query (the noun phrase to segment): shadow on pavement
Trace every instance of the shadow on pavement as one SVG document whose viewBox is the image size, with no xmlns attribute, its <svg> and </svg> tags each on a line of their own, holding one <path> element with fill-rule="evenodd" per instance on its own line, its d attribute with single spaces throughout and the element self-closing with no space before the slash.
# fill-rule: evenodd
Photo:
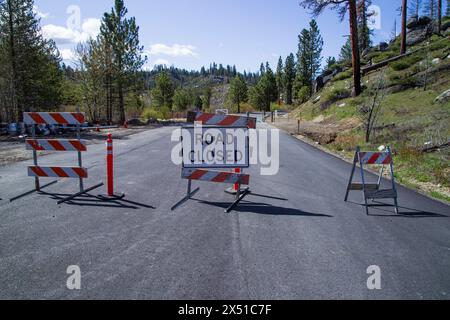
<svg viewBox="0 0 450 320">
<path fill-rule="evenodd" d="M 87 194 L 89 195 L 82 195 L 70 201 L 66 202 L 67 205 L 75 206 L 88 207 L 120 208 L 137 210 L 142 208 L 155 209 L 157 208 L 149 205 L 136 202 L 130 200 L 124 199 L 105 200 L 95 196 Z M 42 192 L 40 194 L 49 196 L 55 200 L 61 200 L 71 195 L 66 194 L 46 193 Z"/>
<path fill-rule="evenodd" d="M 400 211 L 398 215 L 396 214 L 391 214 L 395 212 L 392 210 L 386 209 L 387 207 L 392 208 L 396 207 L 392 204 L 386 203 L 378 201 L 373 201 L 371 204 L 369 201 L 369 208 L 380 212 L 384 212 L 389 214 L 376 214 L 370 213 L 369 216 L 380 217 L 387 217 L 410 218 L 448 218 L 449 216 L 439 213 L 424 211 L 406 207 L 402 206 L 398 206 Z M 349 203 L 355 204 L 364 208 L 366 205 L 357 202 L 349 201 Z"/>
<path fill-rule="evenodd" d="M 292 216 L 315 217 L 325 217 L 330 218 L 334 217 L 330 215 L 307 212 L 301 210 L 289 208 L 275 206 L 268 204 L 258 203 L 242 202 L 232 210 L 236 212 L 249 213 L 253 213 L 265 215 L 286 216 Z M 225 209 L 229 207 L 230 203 L 228 202 L 212 202 L 204 201 L 197 199 L 192 199 L 200 203 L 222 208 Z"/>
</svg>

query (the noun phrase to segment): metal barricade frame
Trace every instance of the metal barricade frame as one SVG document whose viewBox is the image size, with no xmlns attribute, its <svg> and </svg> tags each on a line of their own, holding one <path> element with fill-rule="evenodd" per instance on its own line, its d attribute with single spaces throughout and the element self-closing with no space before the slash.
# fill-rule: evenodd
<svg viewBox="0 0 450 320">
<path fill-rule="evenodd" d="M 71 113 L 69 112 L 24 112 L 24 124 L 32 126 L 32 139 L 26 139 L 26 150 L 33 150 L 33 166 L 28 166 L 28 175 L 35 178 L 35 189 L 27 192 L 11 199 L 10 202 L 12 202 L 36 192 L 40 193 L 42 189 L 57 183 L 59 181 L 54 181 L 41 187 L 40 178 L 50 177 L 57 178 L 79 178 L 79 192 L 58 201 L 57 204 L 68 202 L 80 196 L 103 186 L 103 182 L 87 189 L 84 188 L 84 179 L 88 179 L 88 170 L 83 168 L 82 153 L 87 151 L 87 145 L 85 141 L 81 139 L 81 126 L 85 120 L 85 114 L 80 112 Z M 41 167 L 38 163 L 38 151 L 75 152 L 78 154 L 78 167 Z M 36 139 L 36 126 L 41 124 L 52 125 L 76 125 L 76 139 Z"/>
<path fill-rule="evenodd" d="M 249 188 L 241 189 L 241 185 L 249 185 L 250 176 L 246 174 L 220 171 L 216 171 L 216 169 L 229 169 L 229 167 L 214 167 L 212 171 L 207 168 L 185 168 L 183 161 L 182 168 L 182 179 L 188 180 L 186 196 L 170 209 L 173 211 L 186 202 L 192 199 L 192 197 L 200 191 L 200 187 L 192 191 L 192 180 L 220 183 L 238 184 L 234 202 L 225 210 L 225 213 L 230 213 L 245 197 L 251 193 Z M 187 118 L 187 123 L 200 123 L 208 128 L 219 128 L 252 129 L 256 129 L 256 118 L 227 115 L 189 112 Z M 247 137 L 247 145 L 250 139 Z M 249 148 L 245 151 L 249 153 Z M 239 169 L 243 170 L 245 168 L 241 167 Z"/>
<path fill-rule="evenodd" d="M 364 203 L 366 210 L 366 214 L 369 215 L 369 205 L 368 200 L 383 199 L 394 199 L 395 211 L 399 215 L 398 195 L 394 172 L 394 167 L 392 154 L 390 146 L 387 148 L 386 152 L 362 152 L 360 147 L 357 147 L 354 158 L 352 170 L 346 191 L 345 200 L 347 203 L 350 191 L 363 191 Z M 364 165 L 380 165 L 382 166 L 380 171 L 377 183 L 368 183 L 365 174 Z M 388 164 L 391 177 L 392 189 L 381 189 L 381 185 L 385 168 Z M 360 167 L 361 183 L 353 183 L 355 173 L 358 163 Z"/>
</svg>

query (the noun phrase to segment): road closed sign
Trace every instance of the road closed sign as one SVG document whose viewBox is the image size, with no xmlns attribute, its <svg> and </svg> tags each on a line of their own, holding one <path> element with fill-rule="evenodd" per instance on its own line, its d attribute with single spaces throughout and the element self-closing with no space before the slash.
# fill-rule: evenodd
<svg viewBox="0 0 450 320">
<path fill-rule="evenodd" d="M 216 126 L 207 126 L 196 125 L 192 126 L 186 126 L 182 128 L 182 146 L 183 168 L 203 169 L 208 168 L 212 169 L 241 168 L 249 168 L 249 131 L 247 127 L 237 128 L 231 128 Z"/>
</svg>

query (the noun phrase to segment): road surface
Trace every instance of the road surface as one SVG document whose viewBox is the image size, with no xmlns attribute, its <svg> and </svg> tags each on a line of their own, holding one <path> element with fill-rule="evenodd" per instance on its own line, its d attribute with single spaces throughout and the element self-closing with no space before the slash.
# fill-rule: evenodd
<svg viewBox="0 0 450 320">
<path fill-rule="evenodd" d="M 10 204 L 7 199 L 31 189 L 34 181 L 26 176 L 27 161 L 0 168 L 0 240 L 0 299 L 450 299 L 450 207 L 402 187 L 398 188 L 401 215 L 395 215 L 393 207 L 376 207 L 371 209 L 371 216 L 366 216 L 360 193 L 353 194 L 349 203 L 343 201 L 351 165 L 282 133 L 280 142 L 281 168 L 277 176 L 260 177 L 258 166 L 250 168 L 252 194 L 231 214 L 223 213 L 232 198 L 223 192 L 226 185 L 202 183 L 193 183 L 202 189 L 194 198 L 172 213 L 169 209 L 185 195 L 187 182 L 180 179 L 180 168 L 172 164 L 170 135 L 174 128 L 168 127 L 145 132 L 115 143 L 117 191 L 126 192 L 126 201 L 105 203 L 92 198 L 83 198 L 70 204 L 56 205 L 55 194 L 70 194 L 77 190 L 76 181 L 63 181 L 46 189 L 47 195 L 34 194 Z M 104 178 L 104 145 L 93 145 L 85 156 L 85 164 L 90 170 L 89 186 Z M 67 290 L 67 267 L 78 265 L 81 271 L 81 290 Z M 43 164 L 76 165 L 76 157 L 72 154 L 55 154 L 41 159 Z M 374 265 L 381 269 L 381 290 L 368 290 L 368 267 Z M 91 194 L 105 193 L 103 188 Z"/>
</svg>

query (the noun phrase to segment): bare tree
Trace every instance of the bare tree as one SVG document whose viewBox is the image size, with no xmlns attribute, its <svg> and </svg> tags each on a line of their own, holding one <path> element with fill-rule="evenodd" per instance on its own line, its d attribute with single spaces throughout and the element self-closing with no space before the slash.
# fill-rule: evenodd
<svg viewBox="0 0 450 320">
<path fill-rule="evenodd" d="M 441 34 L 442 24 L 442 0 L 438 0 L 438 29 L 437 33 L 440 34 Z"/>
<path fill-rule="evenodd" d="M 358 29 L 356 0 L 302 0 L 301 4 L 304 8 L 309 9 L 314 16 L 320 15 L 327 7 L 331 7 L 333 10 L 337 10 L 340 16 L 341 20 L 343 20 L 347 11 L 349 12 L 350 26 L 350 33 L 352 52 L 353 77 L 354 83 L 353 96 L 359 96 L 361 92 L 361 73 L 360 56 L 358 36 Z"/>
<path fill-rule="evenodd" d="M 401 47 L 400 54 L 405 54 L 406 52 L 406 42 L 407 32 L 406 28 L 407 20 L 407 6 L 408 8 L 407 0 L 403 0 L 402 3 L 402 28 L 401 43 Z"/>
<path fill-rule="evenodd" d="M 382 72 L 368 88 L 368 97 L 360 109 L 361 117 L 364 123 L 365 131 L 365 140 L 368 144 L 371 140 L 374 129 L 379 117 L 382 108 L 382 104 L 385 98 L 386 94 L 385 85 L 386 87 L 386 78 L 384 73 Z"/>
</svg>

